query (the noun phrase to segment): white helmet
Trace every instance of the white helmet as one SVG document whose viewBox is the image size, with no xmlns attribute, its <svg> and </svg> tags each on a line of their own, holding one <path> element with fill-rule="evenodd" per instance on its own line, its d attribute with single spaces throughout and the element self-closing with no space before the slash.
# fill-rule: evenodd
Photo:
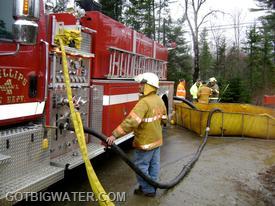
<svg viewBox="0 0 275 206">
<path fill-rule="evenodd" d="M 139 75 L 135 77 L 135 81 L 139 83 L 146 83 L 154 87 L 159 88 L 159 79 L 157 75 L 153 73 L 147 72 L 146 73 L 140 74 Z"/>
<path fill-rule="evenodd" d="M 211 77 L 209 80 L 209 82 L 217 82 L 216 78 L 215 77 Z"/>
</svg>

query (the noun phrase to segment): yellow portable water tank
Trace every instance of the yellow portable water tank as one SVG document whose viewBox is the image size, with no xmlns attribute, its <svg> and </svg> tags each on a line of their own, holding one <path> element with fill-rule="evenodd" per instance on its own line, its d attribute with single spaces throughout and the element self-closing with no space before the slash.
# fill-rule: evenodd
<svg viewBox="0 0 275 206">
<path fill-rule="evenodd" d="M 210 110 L 214 108 L 218 108 L 222 110 L 222 113 L 215 113 L 212 118 L 209 135 L 226 136 L 243 136 L 250 137 L 271 139 L 275 139 L 275 109 L 274 109 L 247 104 L 225 103 L 204 104 L 196 103 L 195 105 L 199 110 L 192 109 L 187 105 L 183 103 L 177 103 L 174 105 L 174 109 L 176 112 L 176 123 L 195 132 L 200 135 L 203 135 L 206 127 L 207 119 Z"/>
</svg>

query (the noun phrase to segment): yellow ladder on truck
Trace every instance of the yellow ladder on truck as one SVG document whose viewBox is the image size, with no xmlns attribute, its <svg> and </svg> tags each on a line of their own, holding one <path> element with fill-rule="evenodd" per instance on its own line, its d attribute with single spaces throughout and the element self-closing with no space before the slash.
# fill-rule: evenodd
<svg viewBox="0 0 275 206">
<path fill-rule="evenodd" d="M 120 78 L 127 79 L 131 79 L 135 77 L 136 75 L 141 74 L 145 72 L 150 72 L 154 73 L 159 76 L 160 80 L 166 80 L 167 62 L 165 61 L 156 59 L 139 54 L 138 54 L 121 49 L 113 47 L 109 47 L 110 54 L 109 71 L 107 77 L 107 78 L 112 79 Z"/>
</svg>

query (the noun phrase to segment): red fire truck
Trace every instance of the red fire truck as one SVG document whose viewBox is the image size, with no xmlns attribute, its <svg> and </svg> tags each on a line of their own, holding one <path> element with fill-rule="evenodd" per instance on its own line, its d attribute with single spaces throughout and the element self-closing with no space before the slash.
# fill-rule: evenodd
<svg viewBox="0 0 275 206">
<path fill-rule="evenodd" d="M 168 112 L 171 112 L 173 93 L 173 82 L 166 81 L 167 63 L 167 48 L 139 33 L 108 17 L 97 11 L 87 11 L 84 16 L 80 18 L 70 13 L 55 13 L 47 9 L 45 2 L 41 0 L 0 0 L 0 7 L 0 205 L 8 205 L 13 203 L 6 201 L 6 194 L 20 192 L 36 192 L 48 187 L 63 178 L 65 169 L 72 169 L 83 163 L 79 150 L 77 141 L 73 132 L 63 130 L 59 125 L 70 124 L 68 102 L 65 88 L 60 51 L 54 38 L 62 32 L 67 39 L 65 47 L 75 104 L 82 116 L 83 124 L 97 131 L 109 136 L 111 132 L 127 115 L 138 100 L 138 85 L 132 80 L 136 75 L 146 72 L 152 72 L 158 75 L 161 81 L 159 92 L 167 107 Z M 92 136 L 86 136 L 89 157 L 92 158 L 104 152 L 104 147 Z M 115 141 L 118 144 L 130 138 L 134 134 L 129 134 Z"/>
</svg>

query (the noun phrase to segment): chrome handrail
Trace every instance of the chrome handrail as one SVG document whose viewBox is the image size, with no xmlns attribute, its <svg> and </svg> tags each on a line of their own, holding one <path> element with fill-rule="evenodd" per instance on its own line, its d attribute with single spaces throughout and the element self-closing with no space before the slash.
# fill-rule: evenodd
<svg viewBox="0 0 275 206">
<path fill-rule="evenodd" d="M 0 52 L 0 56 L 4 56 L 15 55 L 19 52 L 20 46 L 20 45 L 18 42 L 16 45 L 16 50 L 11 52 Z"/>
<path fill-rule="evenodd" d="M 45 93 L 44 101 L 48 100 L 47 99 L 48 91 L 48 80 L 49 64 L 49 44 L 48 42 L 43 40 L 42 38 L 41 40 L 39 41 L 45 45 L 45 70 L 46 70 L 45 73 L 45 90 L 44 95 Z"/>
</svg>

